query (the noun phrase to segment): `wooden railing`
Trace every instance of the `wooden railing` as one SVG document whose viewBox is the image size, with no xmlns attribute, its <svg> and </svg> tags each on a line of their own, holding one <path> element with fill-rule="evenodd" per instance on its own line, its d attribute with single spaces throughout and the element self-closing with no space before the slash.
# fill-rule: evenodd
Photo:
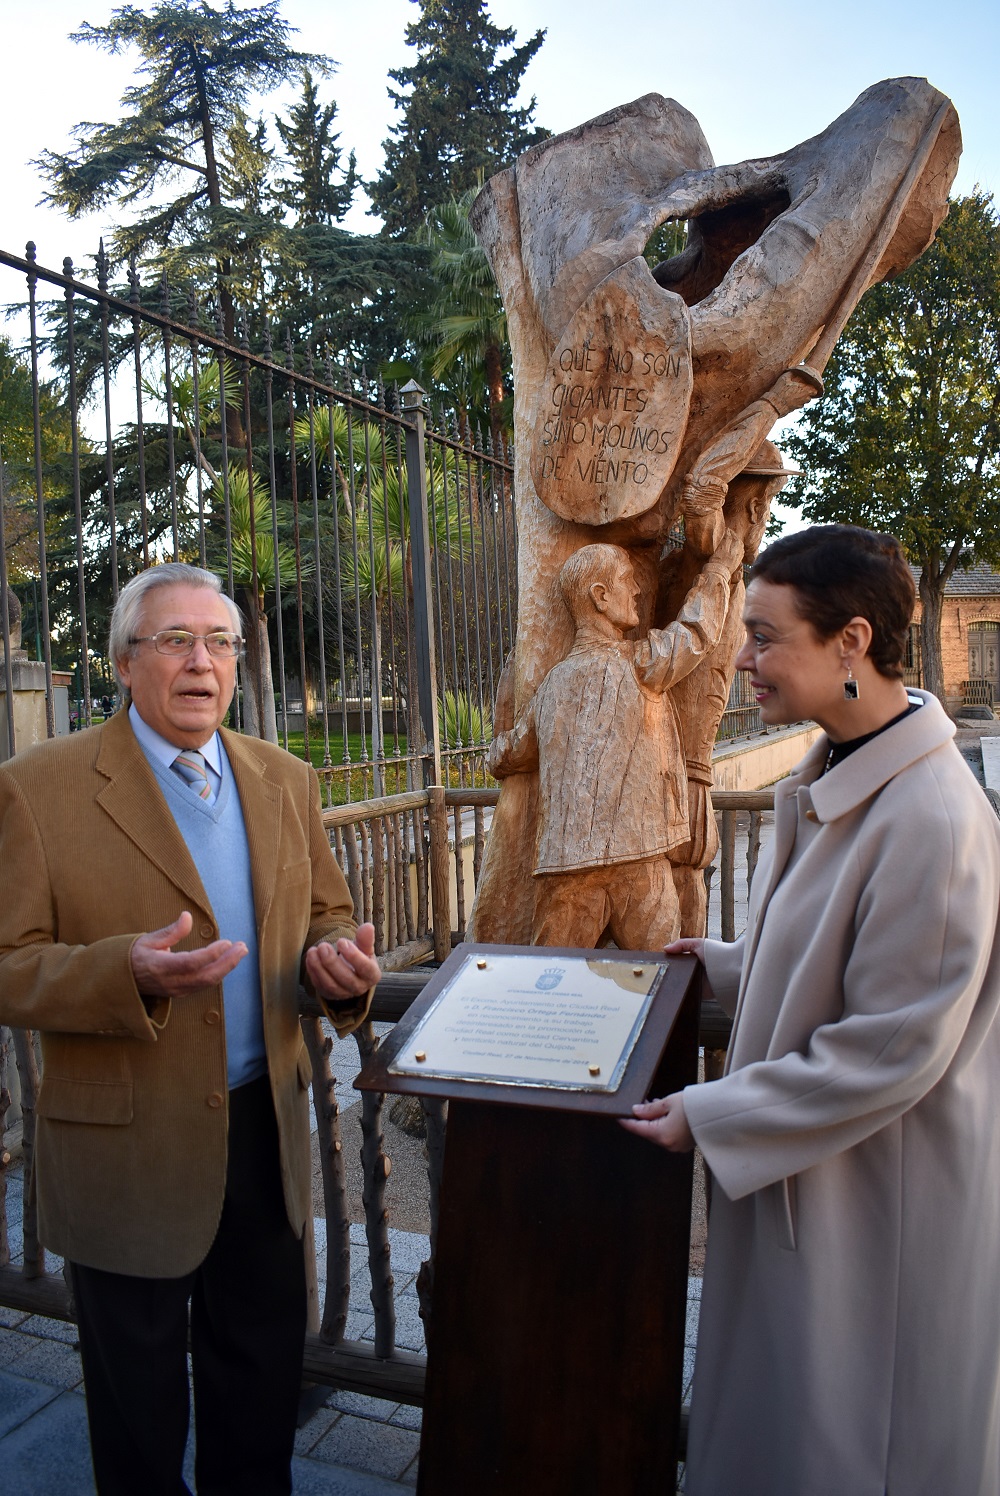
<svg viewBox="0 0 1000 1496">
<path fill-rule="evenodd" d="M 491 812 L 500 791 L 433 788 L 327 809 L 323 818 L 354 898 L 357 917 L 375 923 L 378 957 L 384 973 L 369 1018 L 355 1037 L 363 1062 L 378 1048 L 377 1025 L 396 1022 L 420 992 L 431 971 L 413 969 L 426 960 L 441 961 L 464 936 L 480 871 Z M 391 1167 L 383 1133 L 383 1095 L 364 1092 L 361 1101 L 363 1200 L 375 1341 L 352 1340 L 346 1336 L 350 1282 L 350 1215 L 339 1107 L 330 1062 L 333 1040 L 317 1006 L 301 993 L 302 1028 L 313 1066 L 313 1095 L 325 1205 L 326 1237 L 324 1261 L 317 1266 L 316 1315 L 305 1347 L 305 1379 L 416 1405 L 423 1400 L 425 1356 L 396 1345 L 391 1252 L 385 1190 Z M 0 1305 L 63 1320 L 75 1318 L 64 1278 L 47 1270 L 30 1190 L 25 1190 L 20 1264 L 13 1264 L 5 1202 L 10 1150 L 0 1147 Z M 719 793 L 714 797 L 720 820 L 721 853 L 718 878 L 709 880 L 711 908 L 718 908 L 723 939 L 735 938 L 739 900 L 752 879 L 759 849 L 761 816 L 774 805 L 772 791 Z M 32 1035 L 0 1029 L 0 1121 L 6 1116 L 16 1047 L 25 1174 L 31 1169 L 38 1074 Z M 430 1249 L 416 1282 L 422 1317 L 427 1321 L 433 1282 L 433 1251 L 446 1120 L 444 1103 L 424 1102 L 427 1125 Z M 713 1002 L 704 1004 L 700 1036 L 706 1050 L 719 1051 L 728 1043 L 729 1022 Z M 736 852 L 745 837 L 745 859 Z"/>
</svg>

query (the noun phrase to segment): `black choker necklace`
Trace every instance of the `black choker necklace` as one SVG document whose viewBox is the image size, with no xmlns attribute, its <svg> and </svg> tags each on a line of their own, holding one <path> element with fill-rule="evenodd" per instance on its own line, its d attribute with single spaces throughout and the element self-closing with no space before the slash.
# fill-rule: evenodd
<svg viewBox="0 0 1000 1496">
<path fill-rule="evenodd" d="M 825 775 L 853 752 L 898 723 L 924 705 L 922 701 L 909 697 L 907 708 L 881 727 L 865 735 L 840 743 L 831 743 L 820 776 Z"/>
</svg>

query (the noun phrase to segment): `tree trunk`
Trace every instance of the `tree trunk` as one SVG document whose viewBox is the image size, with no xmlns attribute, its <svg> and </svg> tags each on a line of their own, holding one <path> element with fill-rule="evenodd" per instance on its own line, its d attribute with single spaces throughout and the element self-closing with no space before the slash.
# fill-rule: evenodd
<svg viewBox="0 0 1000 1496">
<path fill-rule="evenodd" d="M 278 738 L 274 690 L 267 619 L 259 600 L 249 588 L 243 590 L 240 602 L 247 620 L 246 652 L 241 664 L 241 677 L 243 686 L 244 730 L 247 734 L 277 744 Z"/>
<path fill-rule="evenodd" d="M 946 706 L 941 645 L 941 629 L 943 602 L 943 583 L 941 577 L 933 574 L 931 568 L 924 564 L 921 573 L 919 592 L 922 607 L 921 626 L 921 655 L 923 688 L 937 696 L 942 704 Z"/>
<path fill-rule="evenodd" d="M 503 380 L 502 359 L 500 348 L 495 344 L 488 344 L 485 354 L 485 368 L 489 397 L 489 410 L 491 433 L 495 453 L 506 456 L 502 419 L 502 407 L 505 396 Z"/>
</svg>

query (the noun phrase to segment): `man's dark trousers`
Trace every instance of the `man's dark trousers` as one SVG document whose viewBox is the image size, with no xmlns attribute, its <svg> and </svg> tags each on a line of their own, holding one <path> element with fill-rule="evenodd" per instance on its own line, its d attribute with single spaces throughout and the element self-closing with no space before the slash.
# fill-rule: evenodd
<svg viewBox="0 0 1000 1496">
<path fill-rule="evenodd" d="M 303 1245 L 289 1226 L 280 1178 L 278 1137 L 267 1077 L 229 1092 L 229 1145 L 225 1196 L 218 1231 L 205 1261 L 192 1273 L 180 1279 L 145 1279 L 72 1264 L 94 1469 L 99 1496 L 186 1496 L 182 1464 L 188 1429 L 187 1335 L 189 1302 L 195 1409 L 196 1481 L 199 1496 L 288 1496 L 306 1324 L 306 1287 Z"/>
</svg>

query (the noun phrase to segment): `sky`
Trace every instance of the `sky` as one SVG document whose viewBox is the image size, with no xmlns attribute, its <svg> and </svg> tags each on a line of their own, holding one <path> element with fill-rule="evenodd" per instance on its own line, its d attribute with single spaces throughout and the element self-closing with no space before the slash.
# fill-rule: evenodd
<svg viewBox="0 0 1000 1496">
<path fill-rule="evenodd" d="M 1000 187 L 1000 6 L 993 0 L 829 0 L 824 6 L 802 0 L 770 0 L 762 9 L 734 0 L 653 0 L 643 7 L 632 0 L 487 0 L 494 24 L 515 29 L 519 43 L 545 28 L 547 38 L 525 74 L 521 102 L 536 96 L 536 122 L 556 134 L 652 91 L 672 97 L 697 116 L 718 165 L 781 152 L 823 130 L 870 85 L 886 77 L 925 76 L 953 100 L 963 125 L 964 151 L 953 192 L 966 194 L 977 185 L 997 194 Z M 113 119 L 122 93 L 132 80 L 132 61 L 67 39 L 84 20 L 100 26 L 114 7 L 99 0 L 40 0 L 16 7 L 7 0 L 2 30 L 3 87 L 0 91 L 0 247 L 21 256 L 27 239 L 36 241 L 39 264 L 59 269 L 68 254 L 82 279 L 93 279 L 93 254 L 114 219 L 98 216 L 74 222 L 39 204 L 44 188 L 31 161 L 42 149 L 68 150 L 76 123 Z M 387 94 L 388 69 L 408 65 L 417 54 L 405 42 L 405 27 L 420 14 L 413 0 L 284 0 L 280 13 L 296 29 L 290 45 L 334 58 L 338 68 L 321 95 L 336 98 L 341 145 L 356 151 L 361 178 L 373 178 L 382 164 L 382 143 L 397 116 Z M 290 87 L 246 106 L 270 119 L 296 99 L 298 89 Z M 362 193 L 345 225 L 359 234 L 374 232 L 378 225 Z M 20 278 L 0 275 L 0 304 L 22 297 Z M 797 511 L 777 506 L 787 529 L 803 523 Z"/>
<path fill-rule="evenodd" d="M 547 39 L 526 73 L 524 93 L 537 99 L 536 121 L 556 133 L 653 90 L 672 97 L 696 114 L 719 164 L 776 153 L 814 135 L 843 111 L 863 89 L 884 77 L 922 75 L 952 98 L 962 122 L 965 147 L 955 191 L 1000 188 L 1000 5 L 983 0 L 955 0 L 948 6 L 921 0 L 835 0 L 825 5 L 775 0 L 760 8 L 727 0 L 655 0 L 642 8 L 632 0 L 491 0 L 489 11 L 496 25 L 514 27 L 521 42 L 543 27 Z M 20 254 L 28 237 L 37 241 L 39 263 L 59 268 L 65 254 L 84 264 L 111 219 L 67 223 L 57 212 L 36 206 L 44 188 L 29 161 L 42 149 L 67 149 L 75 123 L 111 119 L 131 75 L 130 62 L 67 40 L 83 20 L 103 24 L 113 7 L 95 0 L 35 0 L 34 5 L 6 6 L 2 35 L 4 87 L 0 93 L 0 138 L 5 142 L 0 177 L 0 247 Z M 395 116 L 387 92 L 387 70 L 411 62 L 415 52 L 405 44 L 405 26 L 419 14 L 412 0 L 285 0 L 281 14 L 298 30 L 292 45 L 333 56 L 339 67 L 327 86 L 338 102 L 342 145 L 356 150 L 362 176 L 372 177 L 381 165 L 383 141 Z M 378 226 L 360 202 L 348 226 L 369 233 Z M 281 96 L 273 95 L 259 105 L 268 116 L 281 106 Z"/>
</svg>

